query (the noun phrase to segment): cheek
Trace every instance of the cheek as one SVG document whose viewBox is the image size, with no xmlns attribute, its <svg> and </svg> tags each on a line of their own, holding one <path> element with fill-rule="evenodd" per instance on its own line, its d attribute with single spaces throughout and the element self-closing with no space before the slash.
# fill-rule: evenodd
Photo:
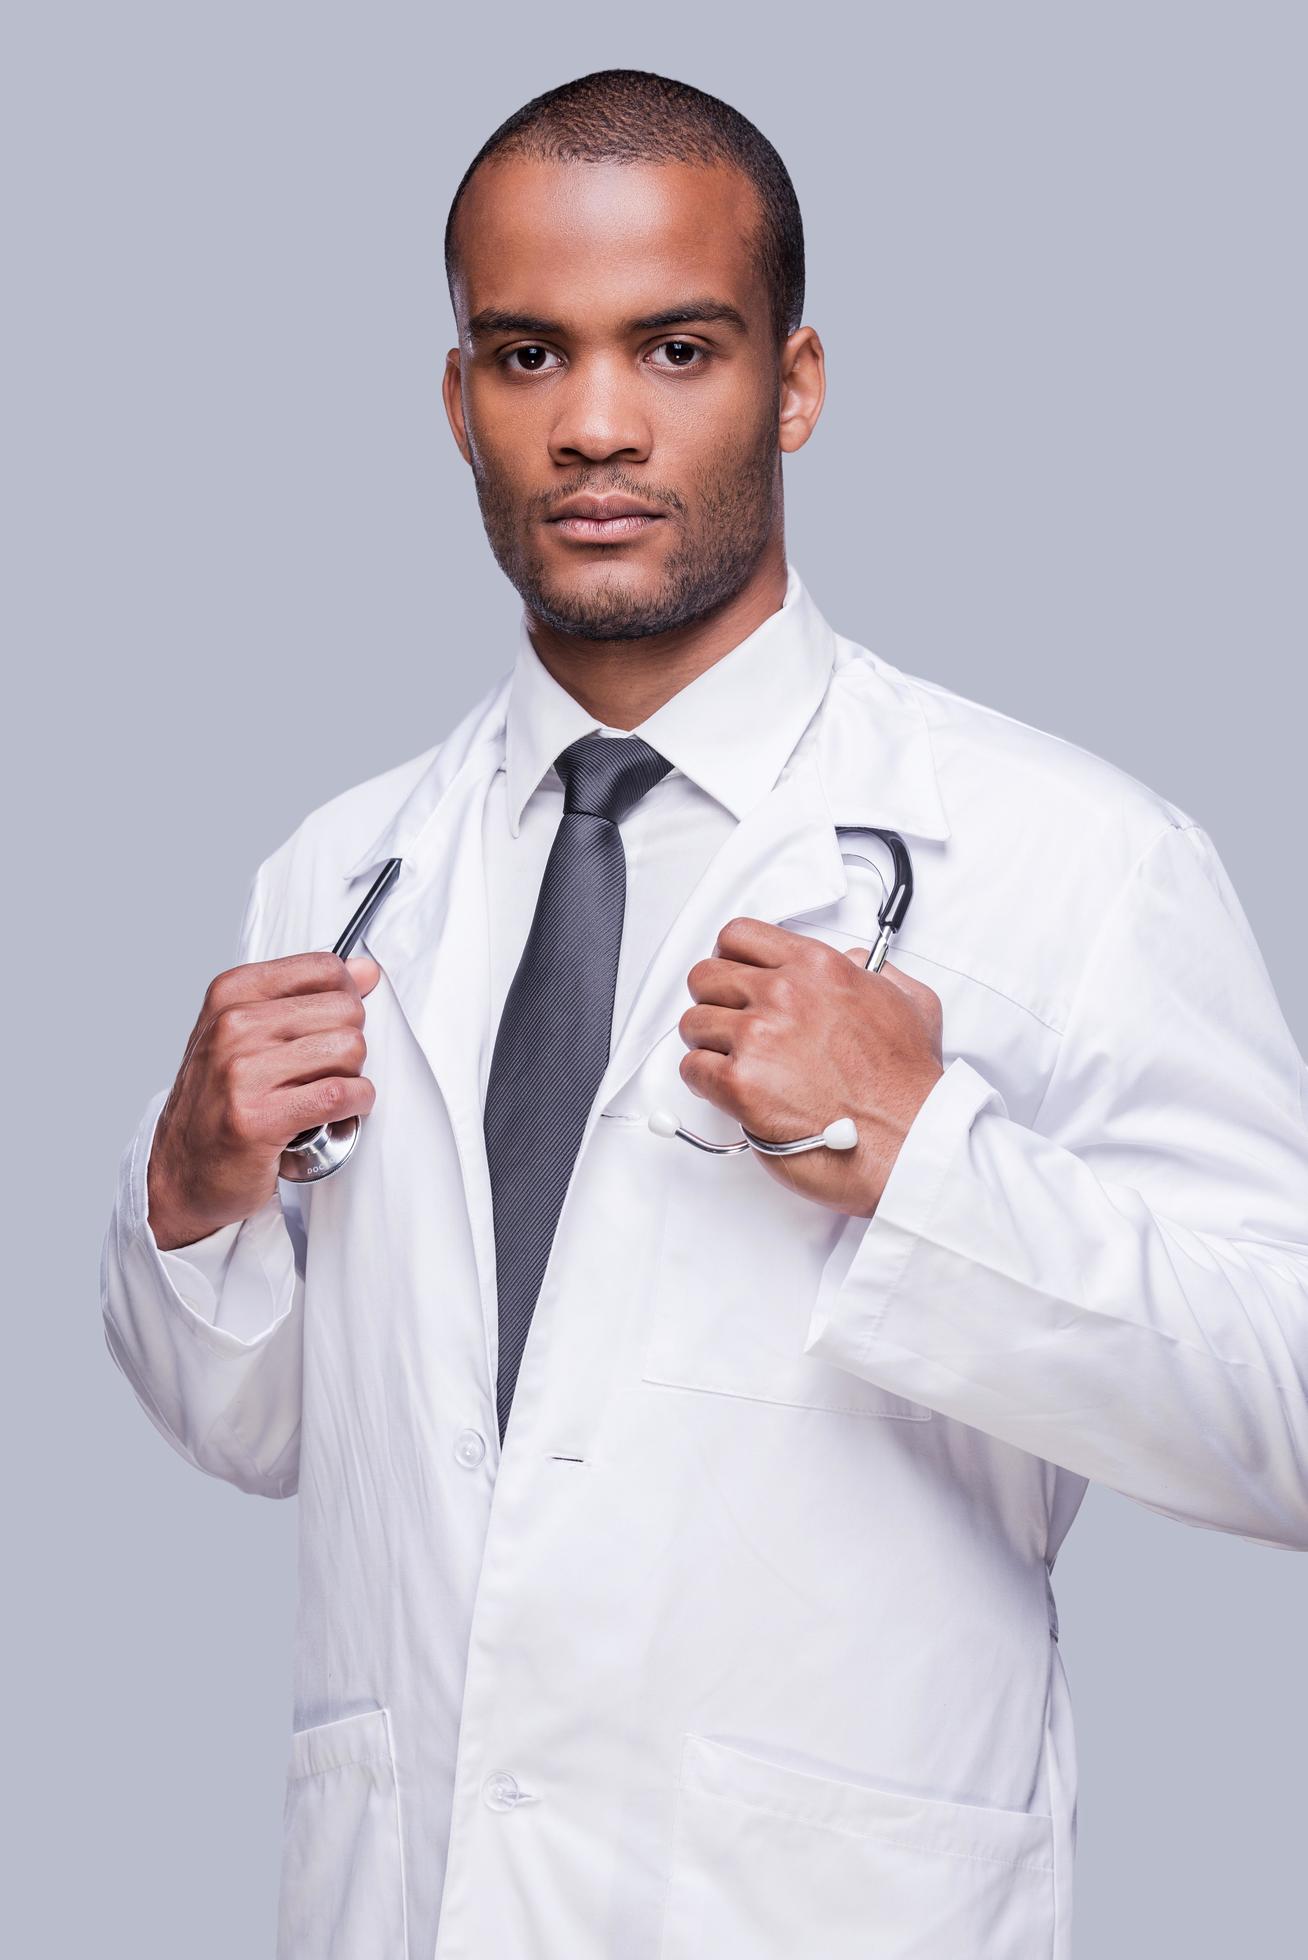
<svg viewBox="0 0 1308 1960">
<path fill-rule="evenodd" d="M 518 394 L 503 386 L 474 378 L 464 392 L 465 425 L 474 459 L 487 476 L 505 486 L 529 478 L 534 465 L 540 475 L 538 458 L 548 459 L 548 425 L 539 392 L 534 399 L 529 388 Z"/>
<path fill-rule="evenodd" d="M 652 417 L 660 447 L 718 476 L 739 469 L 742 458 L 756 451 L 768 430 L 775 441 L 778 417 L 775 389 L 763 383 L 756 372 L 742 363 L 728 363 L 702 378 L 664 385 Z"/>
</svg>

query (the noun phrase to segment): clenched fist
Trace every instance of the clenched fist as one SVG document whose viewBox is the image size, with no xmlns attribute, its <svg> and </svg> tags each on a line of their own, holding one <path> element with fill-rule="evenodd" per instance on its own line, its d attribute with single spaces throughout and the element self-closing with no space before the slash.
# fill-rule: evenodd
<svg viewBox="0 0 1308 1960">
<path fill-rule="evenodd" d="M 176 1078 L 159 1117 L 148 1167 L 149 1225 L 161 1250 L 182 1247 L 258 1210 L 275 1192 L 281 1151 L 299 1131 L 372 1110 L 376 1089 L 360 1072 L 366 1055 L 363 997 L 378 983 L 381 969 L 373 959 L 361 955 L 345 960 L 326 950 L 242 965 L 219 974 L 210 984 Z"/>
<path fill-rule="evenodd" d="M 761 1137 L 774 1141 L 817 1133 L 838 1114 L 854 1116 L 860 1139 L 851 1151 L 820 1149 L 781 1158 L 755 1153 L 770 1175 L 813 1201 L 850 1214 L 872 1217 L 913 1119 L 942 1072 L 942 1003 L 929 987 L 888 964 L 875 973 L 864 970 L 868 947 L 837 951 L 824 942 L 763 921 L 741 916 L 721 928 L 715 955 L 691 967 L 687 984 L 696 1004 L 680 1016 L 680 1033 L 689 1050 L 678 1070 L 688 1087 Z"/>
</svg>

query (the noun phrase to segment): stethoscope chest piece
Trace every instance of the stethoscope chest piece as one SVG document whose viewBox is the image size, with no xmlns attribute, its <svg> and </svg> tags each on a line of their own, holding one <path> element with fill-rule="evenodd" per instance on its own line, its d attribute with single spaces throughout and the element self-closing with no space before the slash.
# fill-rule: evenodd
<svg viewBox="0 0 1308 1960">
<path fill-rule="evenodd" d="M 295 1139 L 284 1148 L 279 1163 L 278 1176 L 290 1182 L 309 1183 L 330 1176 L 345 1164 L 357 1144 L 360 1132 L 358 1116 L 351 1116 L 302 1134 L 303 1140 Z"/>
</svg>

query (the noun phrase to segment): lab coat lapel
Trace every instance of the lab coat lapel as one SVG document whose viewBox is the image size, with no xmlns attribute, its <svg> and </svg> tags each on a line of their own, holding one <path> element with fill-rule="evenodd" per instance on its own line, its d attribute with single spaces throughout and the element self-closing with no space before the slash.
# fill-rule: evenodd
<svg viewBox="0 0 1308 1960">
<path fill-rule="evenodd" d="M 489 1036 L 489 946 L 482 828 L 484 797 L 489 779 L 500 762 L 506 681 L 453 731 L 409 797 L 365 853 L 345 873 L 347 880 L 363 880 L 392 855 L 405 860 L 399 879 L 364 936 L 361 947 L 376 958 L 441 1092 L 458 1150 L 465 1200 L 484 1284 L 491 1274 L 491 1199 L 482 1132 L 481 1088 Z"/>
<path fill-rule="evenodd" d="M 615 1043 L 597 1101 L 599 1107 L 615 1095 L 691 1003 L 685 977 L 695 961 L 712 954 L 718 931 L 732 917 L 748 916 L 776 923 L 835 902 L 849 888 L 836 825 L 897 829 L 908 839 L 942 841 L 949 836 L 925 715 L 896 668 L 841 641 L 824 701 L 778 783 L 738 824 L 715 855 L 651 961 Z"/>
</svg>

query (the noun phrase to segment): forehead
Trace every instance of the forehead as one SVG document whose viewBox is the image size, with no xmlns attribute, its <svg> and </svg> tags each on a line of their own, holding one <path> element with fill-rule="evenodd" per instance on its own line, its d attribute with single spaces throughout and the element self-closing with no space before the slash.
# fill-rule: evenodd
<svg viewBox="0 0 1308 1960">
<path fill-rule="evenodd" d="M 631 318 L 667 305 L 679 294 L 706 292 L 737 305 L 746 316 L 766 308 L 766 295 L 753 241 L 759 220 L 758 193 L 744 173 L 728 165 L 586 163 L 513 157 L 493 160 L 474 173 L 456 217 L 457 266 L 454 297 L 460 322 L 487 306 L 566 319 Z"/>
</svg>

